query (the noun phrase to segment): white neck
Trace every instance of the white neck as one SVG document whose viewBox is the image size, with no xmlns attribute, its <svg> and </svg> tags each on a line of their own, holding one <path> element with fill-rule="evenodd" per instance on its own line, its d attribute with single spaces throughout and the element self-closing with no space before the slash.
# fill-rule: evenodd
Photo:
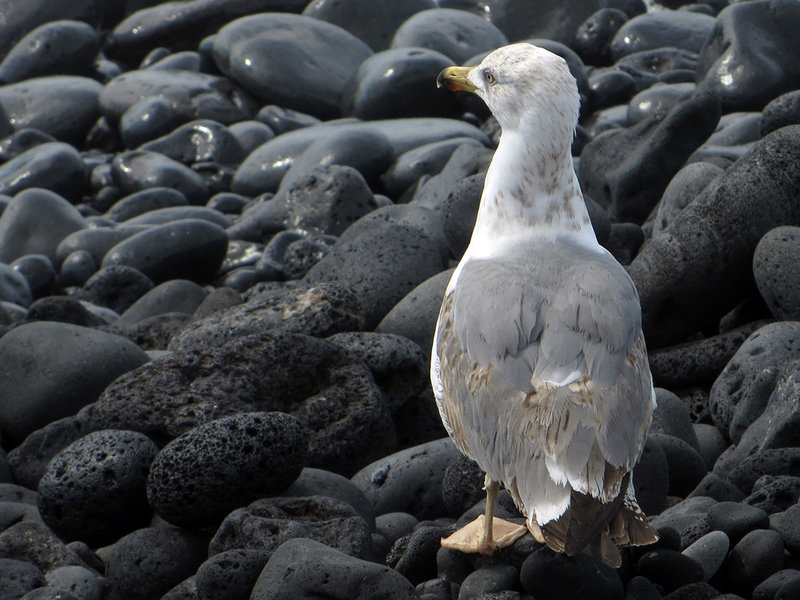
<svg viewBox="0 0 800 600">
<path fill-rule="evenodd" d="M 488 171 L 473 233 L 464 259 L 488 257 L 496 254 L 509 244 L 518 244 L 539 236 L 569 235 L 581 243 L 591 247 L 598 247 L 596 239 L 573 167 L 571 152 L 571 130 L 566 142 L 564 132 L 544 131 L 545 127 L 535 129 L 525 127 L 526 131 L 504 130 Z"/>
</svg>

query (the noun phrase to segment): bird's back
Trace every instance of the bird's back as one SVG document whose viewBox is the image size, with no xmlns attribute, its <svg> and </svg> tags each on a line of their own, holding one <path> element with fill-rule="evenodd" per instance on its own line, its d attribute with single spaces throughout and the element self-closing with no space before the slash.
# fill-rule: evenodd
<svg viewBox="0 0 800 600">
<path fill-rule="evenodd" d="M 434 346 L 433 381 L 442 418 L 458 445 L 492 478 L 503 482 L 534 528 L 540 528 L 543 540 L 555 549 L 573 554 L 596 544 L 600 553 L 599 540 L 624 506 L 630 471 L 641 451 L 653 408 L 653 391 L 642 334 L 638 296 L 626 272 L 604 249 L 587 247 L 565 235 L 530 240 L 490 257 L 475 260 L 468 257 L 456 272 L 441 310 Z M 572 520 L 580 514 L 581 525 Z"/>
</svg>

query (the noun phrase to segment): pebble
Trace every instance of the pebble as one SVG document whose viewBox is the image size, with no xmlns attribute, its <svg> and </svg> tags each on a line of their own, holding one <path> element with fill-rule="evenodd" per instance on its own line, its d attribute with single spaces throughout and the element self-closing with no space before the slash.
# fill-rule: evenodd
<svg viewBox="0 0 800 600">
<path fill-rule="evenodd" d="M 365 6 L 357 0 L 332 1 L 328 0 L 320 0 L 308 4 L 303 11 L 304 15 L 331 23 L 343 28 L 362 40 L 377 53 L 388 48 L 397 29 L 402 23 L 414 14 L 423 10 L 436 8 L 437 3 L 432 0 L 376 0 Z"/>
<path fill-rule="evenodd" d="M 121 312 L 120 318 L 116 323 L 121 324 L 132 324 L 153 316 L 176 312 L 191 314 L 196 310 L 208 294 L 207 290 L 194 282 L 184 279 L 173 279 L 154 287 L 142 295 L 130 306 Z"/>
<path fill-rule="evenodd" d="M 703 573 L 703 581 L 708 582 L 718 571 L 725 561 L 730 545 L 730 541 L 727 535 L 723 531 L 714 530 L 700 538 L 683 550 L 682 554 L 692 559 L 701 566 Z"/>
<path fill-rule="evenodd" d="M 125 147 L 129 149 L 134 149 L 146 142 L 167 134 L 175 129 L 183 120 L 176 107 L 165 98 L 160 96 L 147 96 L 135 102 L 125 109 L 119 119 L 119 135 Z"/>
<path fill-rule="evenodd" d="M 10 266 L 0 262 L 0 297 L 3 301 L 15 304 L 21 307 L 28 307 L 32 301 L 32 293 L 29 285 L 26 279 L 18 272 Z"/>
<path fill-rule="evenodd" d="M 115 184 L 124 194 L 130 194 L 154 187 L 170 187 L 182 193 L 190 203 L 199 204 L 205 203 L 211 195 L 207 184 L 199 174 L 181 163 L 157 152 L 142 150 L 136 150 L 116 155 L 112 163 L 112 178 Z"/>
<path fill-rule="evenodd" d="M 224 257 L 228 242 L 228 238 L 224 230 L 219 226 L 204 220 L 192 219 L 183 219 L 147 229 L 131 236 L 112 247 L 103 258 L 102 267 L 125 266 L 136 268 L 156 283 L 180 277 L 200 282 L 208 282 L 217 271 Z"/>
<path fill-rule="evenodd" d="M 772 600 L 776 595 L 778 591 L 783 585 L 792 580 L 800 578 L 800 572 L 796 569 L 783 569 L 772 574 L 754 588 L 752 596 L 753 600 Z"/>
<path fill-rule="evenodd" d="M 361 359 L 369 368 L 377 385 L 381 388 L 389 408 L 393 412 L 399 408 L 410 398 L 425 389 L 428 384 L 429 370 L 420 348 L 409 340 L 397 335 L 368 332 L 348 332 L 334 334 L 326 339 L 341 347 L 354 359 Z"/>
<path fill-rule="evenodd" d="M 267 332 L 274 329 L 320 337 L 324 337 L 344 331 L 357 331 L 363 329 L 363 317 L 358 300 L 352 291 L 332 284 L 321 284 L 294 288 L 278 288 L 253 297 L 247 302 L 222 309 L 194 322 L 173 339 L 170 345 L 170 350 L 189 350 L 199 345 L 218 346 L 237 337 L 260 332 Z"/>
<path fill-rule="evenodd" d="M 365 120 L 429 116 L 456 116 L 458 112 L 455 96 L 430 85 L 444 68 L 452 64 L 452 59 L 440 52 L 421 47 L 399 47 L 374 54 L 362 62 L 355 75 L 343 93 L 342 114 Z"/>
<path fill-rule="evenodd" d="M 574 48 L 585 63 L 596 66 L 604 66 L 613 62 L 611 55 L 611 41 L 622 26 L 630 18 L 627 14 L 617 8 L 601 8 L 594 13 L 579 26 L 575 33 Z"/>
<path fill-rule="evenodd" d="M 510 565 L 499 565 L 481 568 L 468 575 L 462 583 L 458 596 L 459 600 L 479 600 L 493 594 L 507 590 L 516 589 L 519 576 L 518 570 Z"/>
<path fill-rule="evenodd" d="M 363 42 L 342 28 L 308 16 L 276 13 L 264 13 L 239 19 L 221 28 L 214 37 L 213 46 L 214 60 L 221 71 L 257 98 L 322 118 L 333 118 L 341 115 L 341 102 L 345 87 L 363 61 L 372 54 L 372 50 Z M 294 65 L 290 73 L 282 66 L 287 63 Z"/>
<path fill-rule="evenodd" d="M 205 534 L 169 526 L 161 526 L 139 529 L 122 537 L 111 545 L 96 550 L 105 565 L 105 575 L 108 585 L 104 598 L 111 600 L 143 600 L 160 597 L 187 577 L 195 573 L 207 557 L 207 539 Z"/>
<path fill-rule="evenodd" d="M 619 28 L 610 44 L 611 58 L 615 62 L 624 56 L 637 52 L 666 47 L 681 48 L 695 53 L 699 52 L 710 35 L 715 25 L 715 19 L 710 16 L 698 13 L 682 11 L 654 11 L 633 17 Z"/>
<path fill-rule="evenodd" d="M 800 16 L 800 9 L 792 3 L 776 3 L 763 2 L 741 6 L 730 6 L 721 11 L 716 19 L 709 42 L 702 49 L 698 66 L 697 77 L 699 89 L 707 90 L 719 98 L 726 113 L 741 110 L 760 110 L 768 101 L 785 92 L 795 89 L 800 79 L 800 71 L 796 64 L 789 64 L 785 59 L 787 53 L 796 51 L 798 42 L 793 33 L 792 25 Z M 732 79 L 727 76 L 735 71 L 738 75 Z M 759 53 L 755 48 L 764 48 Z"/>
<path fill-rule="evenodd" d="M 230 513 L 220 525 L 209 544 L 209 552 L 213 554 L 237 548 L 261 549 L 269 555 L 288 540 L 300 537 L 316 540 L 356 558 L 366 558 L 370 555 L 372 540 L 370 527 L 349 504 L 327 496 L 306 496 L 302 497 L 283 497 L 263 498 Z"/>
<path fill-rule="evenodd" d="M 195 582 L 196 596 L 210 600 L 248 600 L 254 585 L 269 556 L 263 549 L 235 549 L 216 554 L 208 559 L 198 568 Z"/>
<path fill-rule="evenodd" d="M 24 190 L 35 191 L 30 188 L 42 188 L 53 191 L 70 201 L 79 201 L 86 189 L 86 169 L 76 149 L 62 142 L 48 142 L 32 147 L 0 166 L 0 194 L 14 195 Z"/>
<path fill-rule="evenodd" d="M 391 44 L 391 48 L 420 47 L 436 51 L 449 58 L 453 64 L 465 64 L 470 58 L 508 43 L 505 35 L 489 21 L 470 12 L 446 8 L 434 8 L 416 13 L 404 22 L 397 30 Z"/>
<path fill-rule="evenodd" d="M 0 216 L 0 261 L 8 263 L 27 255 L 42 254 L 55 263 L 61 264 L 56 259 L 56 250 L 60 242 L 70 234 L 87 226 L 86 221 L 72 205 L 56 193 L 42 189 L 30 189 L 19 193 Z"/>
<path fill-rule="evenodd" d="M 703 459 L 694 447 L 685 441 L 672 435 L 660 433 L 651 433 L 647 436 L 657 441 L 664 453 L 669 470 L 669 494 L 684 497 L 690 493 L 706 474 L 707 470 Z"/>
<path fill-rule="evenodd" d="M 141 349 L 121 337 L 97 330 L 64 323 L 39 322 L 19 326 L 0 338 L 0 361 L 9 374 L 0 380 L 0 394 L 5 400 L 0 406 L 3 439 L 18 443 L 35 430 L 55 420 L 75 413 L 82 407 L 96 399 L 107 385 L 118 376 L 146 362 L 149 358 Z"/>
<path fill-rule="evenodd" d="M 750 272 L 752 253 L 760 237 L 775 225 L 784 224 L 791 213 L 789 191 L 800 174 L 787 156 L 800 140 L 800 127 L 794 126 L 776 131 L 760 141 L 741 159 L 717 178 L 684 210 L 670 228 L 669 234 L 655 237 L 644 247 L 630 266 L 630 274 L 638 289 L 643 306 L 643 327 L 650 344 L 655 347 L 680 341 L 689 333 L 713 322 L 712 328 L 743 297 L 744 289 L 738 283 L 738 274 Z M 696 235 L 700 222 L 717 231 L 731 231 L 724 243 L 713 242 L 702 234 Z M 690 269 L 680 264 L 680 255 L 719 257 L 709 262 L 693 261 Z M 737 189 L 739 193 L 733 198 L 726 193 L 727 189 Z M 726 207 L 725 212 L 718 209 L 723 203 Z M 787 215 L 773 220 L 771 216 Z M 749 223 L 743 228 L 739 223 Z"/>
<path fill-rule="evenodd" d="M 745 535 L 731 550 L 725 565 L 726 579 L 733 591 L 744 596 L 751 594 L 754 588 L 772 574 L 781 570 L 784 564 L 784 545 L 780 536 L 777 532 L 766 529 L 754 529 Z"/>
<path fill-rule="evenodd" d="M 447 284 L 452 274 L 452 270 L 446 270 L 428 278 L 413 289 L 400 300 L 394 306 L 378 324 L 375 329 L 376 332 L 401 335 L 417 343 L 426 356 L 430 355 L 432 344 L 434 328 Z"/>
<path fill-rule="evenodd" d="M 141 297 L 154 287 L 153 281 L 139 269 L 131 266 L 118 264 L 103 267 L 92 275 L 76 293 L 77 297 L 94 304 L 107 307 L 119 314 L 127 310 Z"/>
<path fill-rule="evenodd" d="M 167 187 L 152 187 L 126 196 L 115 202 L 104 215 L 116 222 L 126 221 L 143 214 L 163 208 L 188 205 L 188 200 L 180 191 Z"/>
<path fill-rule="evenodd" d="M 401 225 L 379 224 L 355 238 L 337 244 L 326 257 L 309 270 L 304 279 L 309 284 L 333 283 L 350 288 L 356 293 L 365 312 L 366 326 L 374 328 L 396 303 L 425 279 L 443 270 L 446 266 L 434 241 L 418 230 Z"/>
<path fill-rule="evenodd" d="M 165 135 L 142 144 L 139 149 L 160 153 L 184 164 L 189 165 L 200 162 L 214 162 L 224 164 L 238 164 L 245 156 L 245 152 L 238 140 L 226 126 L 216 121 L 207 119 L 201 119 L 184 124 Z"/>
<path fill-rule="evenodd" d="M 797 552 L 800 547 L 800 506 L 793 505 L 784 511 L 775 513 L 769 515 L 769 528 L 776 531 L 780 534 L 786 548 L 793 554 Z"/>
<path fill-rule="evenodd" d="M 712 96 L 694 96 L 677 105 L 662 118 L 655 116 L 644 120 L 629 129 L 618 129 L 596 138 L 584 148 L 578 170 L 582 190 L 610 211 L 618 220 L 640 222 L 644 220 L 660 198 L 668 183 L 689 156 L 713 131 L 720 117 L 718 102 Z M 685 134 L 678 138 L 674 133 L 681 129 Z"/>
<path fill-rule="evenodd" d="M 711 518 L 710 524 L 713 529 L 724 532 L 734 545 L 749 532 L 758 529 L 765 529 L 769 522 L 769 515 L 762 509 L 735 502 L 720 502 L 710 507 L 708 513 Z"/>
<path fill-rule="evenodd" d="M 753 259 L 753 272 L 759 292 L 775 318 L 781 321 L 797 321 L 800 317 L 800 300 L 793 286 L 786 284 L 797 276 L 797 257 L 800 250 L 800 227 L 790 226 L 781 226 L 770 230 L 761 238 L 756 247 Z"/>
<path fill-rule="evenodd" d="M 638 561 L 636 567 L 639 573 L 653 582 L 661 586 L 664 590 L 669 592 L 685 585 L 702 581 L 705 575 L 702 565 L 688 555 L 669 549 L 658 549 L 645 553 Z"/>
<path fill-rule="evenodd" d="M 774 476 L 764 475 L 756 481 L 750 496 L 744 499 L 744 503 L 760 508 L 769 514 L 783 511 L 796 503 L 800 497 L 800 477 L 796 477 L 785 475 Z"/>
<path fill-rule="evenodd" d="M 29 562 L 10 558 L 0 558 L 0 577 L 4 583 L 4 597 L 9 598 L 22 598 L 27 592 L 45 584 L 45 581 L 41 570 Z"/>
<path fill-rule="evenodd" d="M 105 430 L 92 433 L 78 440 L 57 454 L 49 464 L 38 486 L 38 506 L 45 523 L 63 539 L 69 541 L 82 540 L 95 545 L 113 542 L 126 533 L 146 524 L 151 515 L 145 496 L 145 484 L 148 470 L 158 451 L 156 445 L 144 435 L 130 431 Z M 84 519 L 87 513 L 92 517 L 88 520 Z"/>
<path fill-rule="evenodd" d="M 520 568 L 519 577 L 523 589 L 537 599 L 548 600 L 562 600 L 566 598 L 581 598 L 590 595 L 594 598 L 606 600 L 620 600 L 624 595 L 622 582 L 617 571 L 595 561 L 585 554 L 569 557 L 563 554 L 556 554 L 546 547 L 538 549 L 526 557 Z"/>
<path fill-rule="evenodd" d="M 53 289 L 55 282 L 56 274 L 52 261 L 48 256 L 41 254 L 28 254 L 14 260 L 9 266 L 25 278 L 33 298 L 40 298 L 49 294 Z"/>
<path fill-rule="evenodd" d="M 35 520 L 25 520 L 12 525 L 0 533 L 0 559 L 7 558 L 13 558 L 34 565 L 43 573 L 47 572 L 56 567 L 84 564 L 78 554 L 66 545 L 43 523 Z"/>
<path fill-rule="evenodd" d="M 305 464 L 308 436 L 302 424 L 293 416 L 277 412 L 236 414 L 196 427 L 172 441 L 160 451 L 150 468 L 147 484 L 147 498 L 159 516 L 174 524 L 189 527 L 213 524 L 233 509 L 268 493 L 279 493 L 295 480 Z"/>
<path fill-rule="evenodd" d="M 447 512 L 443 501 L 441 488 L 446 466 L 455 460 L 461 455 L 450 438 L 444 438 L 400 451 L 366 466 L 352 476 L 352 481 L 366 496 L 371 503 L 376 514 L 382 514 L 399 511 L 410 513 L 418 519 L 434 518 Z"/>
<path fill-rule="evenodd" d="M 413 585 L 404 577 L 389 567 L 352 557 L 314 540 L 299 538 L 285 542 L 275 551 L 259 576 L 250 596 L 251 600 L 268 600 L 295 597 L 299 598 L 314 595 L 326 595 L 341 598 L 341 590 L 347 590 L 347 597 L 356 600 L 367 600 L 371 598 L 384 597 L 400 600 L 409 600 L 417 598 Z"/>
<path fill-rule="evenodd" d="M 257 110 L 257 105 L 254 100 L 234 85 L 231 81 L 217 75 L 181 70 L 142 69 L 126 72 L 114 78 L 104 86 L 99 96 L 100 109 L 103 115 L 113 122 L 118 121 L 126 111 L 144 98 L 163 97 L 175 111 L 177 121 L 186 122 L 197 119 L 210 119 L 225 124 L 251 118 Z"/>
<path fill-rule="evenodd" d="M 6 113 L 16 129 L 32 128 L 37 129 L 60 141 L 78 145 L 82 143 L 99 116 L 98 98 L 103 88 L 101 84 L 91 78 L 66 75 L 41 76 L 14 83 L 0 86 L 0 100 Z"/>
<path fill-rule="evenodd" d="M 800 93 L 796 90 L 781 95 L 772 100 L 766 105 L 761 113 L 762 116 L 760 134 L 762 137 L 782 127 L 794 124 L 800 124 Z"/>
<path fill-rule="evenodd" d="M 58 20 L 39 26 L 31 31 L 6 53 L 0 65 L 0 82 L 11 83 L 43 76 L 59 74 L 82 75 L 91 75 L 89 66 L 100 48 L 100 37 L 93 27 L 86 22 L 67 20 Z"/>
<path fill-rule="evenodd" d="M 103 578 L 87 567 L 75 565 L 59 567 L 50 570 L 44 575 L 47 586 L 56 590 L 73 594 L 82 600 L 102 600 L 104 589 Z"/>
<path fill-rule="evenodd" d="M 800 449 L 791 447 L 787 448 L 764 449 L 747 457 L 731 470 L 728 476 L 731 482 L 747 493 L 751 492 L 757 480 L 764 475 L 785 475 L 800 476 Z"/>
</svg>

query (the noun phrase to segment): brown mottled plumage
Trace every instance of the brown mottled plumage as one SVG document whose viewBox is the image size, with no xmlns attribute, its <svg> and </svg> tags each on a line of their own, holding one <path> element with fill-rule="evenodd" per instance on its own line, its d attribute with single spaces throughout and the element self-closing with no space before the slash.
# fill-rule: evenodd
<svg viewBox="0 0 800 600">
<path fill-rule="evenodd" d="M 551 549 L 571 555 L 586 551 L 614 567 L 620 564 L 619 546 L 649 544 L 658 538 L 636 503 L 630 474 L 643 446 L 655 401 L 643 335 L 638 294 L 623 267 L 596 241 L 572 165 L 571 142 L 580 104 L 575 82 L 562 58 L 529 44 L 516 44 L 495 51 L 476 67 L 447 68 L 439 78 L 453 89 L 473 91 L 484 99 L 504 130 L 489 169 L 471 242 L 446 289 L 434 341 L 431 376 L 442 420 L 461 451 L 474 459 L 487 475 L 487 516 L 476 535 L 471 525 L 442 543 L 459 549 L 489 552 L 499 544 L 492 539 L 493 505 L 498 482 L 502 482 L 526 517 L 528 530 Z"/>
</svg>

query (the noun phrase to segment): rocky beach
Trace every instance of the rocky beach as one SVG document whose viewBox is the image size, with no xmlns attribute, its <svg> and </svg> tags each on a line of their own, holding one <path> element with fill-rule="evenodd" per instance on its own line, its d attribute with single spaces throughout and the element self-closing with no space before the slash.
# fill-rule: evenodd
<svg viewBox="0 0 800 600">
<path fill-rule="evenodd" d="M 800 600 L 800 35 L 800 0 L 669 0 L 657 5 L 639 0 L 199 0 L 159 3 L 152 0 L 1 0 L 0 19 L 0 600 L 407 600 L 620 600 Z M 573 145 L 575 166 L 597 238 L 626 268 L 637 287 L 658 405 L 634 478 L 639 503 L 661 536 L 652 546 L 625 549 L 619 570 L 581 556 L 556 554 L 527 535 L 489 557 L 440 548 L 440 540 L 484 510 L 483 474 L 448 438 L 437 411 L 428 375 L 434 325 L 450 274 L 467 246 L 500 127 L 477 97 L 436 88 L 437 75 L 448 65 L 477 64 L 491 49 L 526 40 L 564 57 L 577 83 L 583 106 Z M 502 491 L 497 516 L 523 523 L 507 491 Z"/>
</svg>

